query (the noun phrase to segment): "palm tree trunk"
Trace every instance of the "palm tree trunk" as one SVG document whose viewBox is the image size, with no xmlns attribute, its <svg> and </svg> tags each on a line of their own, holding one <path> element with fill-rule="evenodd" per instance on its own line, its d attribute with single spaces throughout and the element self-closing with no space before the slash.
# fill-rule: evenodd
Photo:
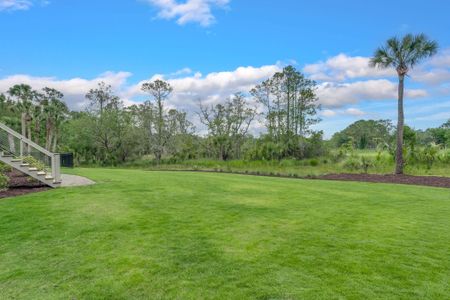
<svg viewBox="0 0 450 300">
<path fill-rule="evenodd" d="M 36 119 L 34 126 L 34 133 L 35 137 L 34 137 L 36 145 L 37 144 L 39 144 L 40 138 L 40 134 L 41 128 L 40 121 L 37 116 Z"/>
<path fill-rule="evenodd" d="M 16 150 L 14 136 L 10 134 L 8 134 L 8 138 L 9 148 L 11 153 L 16 154 Z"/>
<path fill-rule="evenodd" d="M 395 174 L 403 174 L 403 167 L 404 163 L 403 160 L 403 143 L 404 121 L 404 112 L 403 108 L 404 88 L 404 75 L 399 75 L 398 96 L 398 115 L 397 134 L 397 138 L 396 161 L 396 165 Z"/>
<path fill-rule="evenodd" d="M 26 113 L 22 112 L 21 115 L 21 132 L 22 136 L 26 137 L 27 133 L 26 135 L 26 130 L 27 126 L 26 128 L 27 122 Z"/>
<path fill-rule="evenodd" d="M 32 141 L 32 137 L 31 118 L 28 118 L 27 127 L 27 138 L 31 141 Z M 31 153 L 31 147 L 32 146 L 28 145 L 28 152 Z"/>
<path fill-rule="evenodd" d="M 57 148 L 58 138 L 58 132 L 55 128 L 55 132 L 53 137 L 53 141 L 52 152 L 54 152 L 55 153 Z"/>
<path fill-rule="evenodd" d="M 25 112 L 22 112 L 21 115 L 21 133 L 23 137 L 26 137 L 27 135 L 27 116 Z M 25 145 L 26 145 L 22 140 L 21 143 L 20 147 L 21 147 L 20 155 L 23 155 L 23 153 L 25 150 Z"/>
<path fill-rule="evenodd" d="M 46 124 L 46 131 L 45 148 L 48 150 L 50 150 L 51 141 L 52 137 L 51 132 L 51 128 L 50 119 L 47 119 Z"/>
</svg>

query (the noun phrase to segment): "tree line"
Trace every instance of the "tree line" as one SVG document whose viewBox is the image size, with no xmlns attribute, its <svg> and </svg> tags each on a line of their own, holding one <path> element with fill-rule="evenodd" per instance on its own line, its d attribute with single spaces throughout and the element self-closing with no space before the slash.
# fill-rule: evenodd
<svg viewBox="0 0 450 300">
<path fill-rule="evenodd" d="M 316 94 L 316 83 L 307 78 L 290 65 L 247 92 L 240 91 L 216 104 L 207 105 L 199 101 L 197 113 L 198 120 L 206 127 L 206 134 L 200 134 L 186 112 L 167 107 L 167 101 L 174 90 L 167 81 L 159 80 L 143 83 L 140 89 L 148 95 L 148 100 L 136 105 L 126 106 L 114 92 L 110 86 L 102 82 L 95 88 L 90 90 L 85 96 L 89 103 L 84 111 L 70 111 L 64 101 L 64 96 L 61 92 L 47 87 L 39 91 L 25 84 L 16 85 L 0 96 L 0 120 L 51 151 L 73 152 L 78 163 L 89 164 L 113 165 L 144 157 L 149 157 L 159 164 L 163 159 L 182 160 L 200 158 L 210 158 L 224 160 L 245 158 L 252 159 L 280 159 L 290 157 L 299 159 L 316 155 L 322 150 L 322 132 L 314 132 L 310 127 L 319 122 L 317 112 L 320 108 Z M 265 131 L 257 137 L 253 136 L 250 130 L 259 118 L 264 119 Z"/>
<path fill-rule="evenodd" d="M 359 149 L 363 150 L 368 149 L 374 150 L 381 149 L 394 151 L 397 133 L 397 131 L 391 120 L 358 120 L 341 131 L 335 133 L 330 140 L 332 148 L 339 148 L 345 146 L 349 146 L 355 149 Z M 425 130 L 416 130 L 405 124 L 403 131 L 403 143 L 407 148 L 424 147 L 433 144 L 442 148 L 446 148 L 450 147 L 450 119 L 441 125 L 435 128 L 429 128 Z"/>
</svg>

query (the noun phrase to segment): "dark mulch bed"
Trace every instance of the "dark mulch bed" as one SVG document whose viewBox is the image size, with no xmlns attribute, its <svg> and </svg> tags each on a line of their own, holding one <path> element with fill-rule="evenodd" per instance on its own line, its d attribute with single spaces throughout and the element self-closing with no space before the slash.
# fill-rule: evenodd
<svg viewBox="0 0 450 300">
<path fill-rule="evenodd" d="M 385 175 L 369 174 L 329 174 L 327 175 L 319 176 L 318 179 L 334 180 L 349 181 L 372 182 L 379 183 L 387 183 L 402 184 L 417 185 L 437 187 L 450 188 L 450 177 L 424 176 L 400 175 L 389 174 Z"/>
<path fill-rule="evenodd" d="M 44 185 L 38 181 L 20 172 L 16 171 L 13 171 L 6 174 L 10 179 L 10 188 L 5 191 L 0 191 L 0 198 L 12 197 L 26 194 L 38 192 L 43 191 L 50 189 L 50 188 Z"/>
</svg>

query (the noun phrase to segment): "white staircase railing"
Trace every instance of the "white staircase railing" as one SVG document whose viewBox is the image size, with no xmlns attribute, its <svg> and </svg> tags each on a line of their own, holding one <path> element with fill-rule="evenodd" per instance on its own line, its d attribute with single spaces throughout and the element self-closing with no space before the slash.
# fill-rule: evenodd
<svg viewBox="0 0 450 300">
<path fill-rule="evenodd" d="M 61 183 L 60 162 L 60 154 L 51 152 L 40 146 L 2 123 L 0 123 L 0 151 L 21 159 L 26 162 L 29 162 L 37 168 L 50 173 L 54 183 Z"/>
</svg>

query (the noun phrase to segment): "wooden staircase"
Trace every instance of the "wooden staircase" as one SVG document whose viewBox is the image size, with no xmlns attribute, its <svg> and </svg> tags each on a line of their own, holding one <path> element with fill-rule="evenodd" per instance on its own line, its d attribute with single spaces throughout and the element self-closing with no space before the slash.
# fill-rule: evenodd
<svg viewBox="0 0 450 300">
<path fill-rule="evenodd" d="M 46 185 L 54 188 L 60 186 L 61 181 L 60 164 L 60 155 L 57 153 L 53 153 L 40 146 L 8 127 L 2 123 L 0 123 L 0 161 L 10 166 L 15 169 L 32 177 Z"/>
</svg>

